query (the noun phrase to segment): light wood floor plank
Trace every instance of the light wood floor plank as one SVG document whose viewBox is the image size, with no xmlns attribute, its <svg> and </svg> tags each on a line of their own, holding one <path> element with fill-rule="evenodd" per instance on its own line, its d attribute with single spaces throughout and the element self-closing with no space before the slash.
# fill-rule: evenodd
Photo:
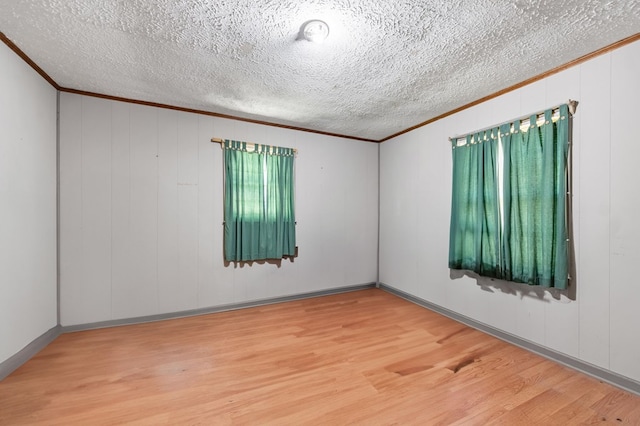
<svg viewBox="0 0 640 426">
<path fill-rule="evenodd" d="M 345 424 L 378 425 L 402 424 L 431 425 L 500 425 L 640 424 L 640 398 L 470 328 L 378 289 L 361 291 L 181 319 L 64 334 L 10 376 L 0 383 L 0 425 L 262 425 Z"/>
</svg>

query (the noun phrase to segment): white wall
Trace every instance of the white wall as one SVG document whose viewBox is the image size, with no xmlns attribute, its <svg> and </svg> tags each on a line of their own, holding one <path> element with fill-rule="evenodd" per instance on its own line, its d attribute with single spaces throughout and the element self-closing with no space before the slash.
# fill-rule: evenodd
<svg viewBox="0 0 640 426">
<path fill-rule="evenodd" d="M 640 320 L 640 287 L 635 269 L 640 263 L 640 222 L 634 217 L 640 209 L 640 146 L 636 127 L 640 94 L 640 42 L 636 42 L 582 64 L 384 143 L 381 148 L 381 190 L 380 281 L 386 284 L 496 328 L 640 382 L 640 341 L 637 330 Z M 447 265 L 449 220 L 451 197 L 451 149 L 447 138 L 493 125 L 564 102 L 570 98 L 581 101 L 574 121 L 573 220 L 577 273 L 575 302 L 564 297 L 557 301 L 547 293 L 540 297 L 525 286 L 512 285 L 502 292 L 485 279 L 483 288 L 470 278 L 452 279 Z"/>
<path fill-rule="evenodd" d="M 4 44 L 0 42 L 0 362 L 5 361 L 35 339 L 57 325 L 56 219 L 56 90 Z"/>
<path fill-rule="evenodd" d="M 202 308 L 375 282 L 377 278 L 378 145 L 302 132 L 71 94 L 62 93 L 60 103 L 60 179 L 61 227 L 60 232 L 61 322 L 63 326 Z M 255 263 L 245 267 L 224 266 L 222 250 L 223 213 L 222 152 L 219 145 L 210 142 L 212 136 L 298 148 L 296 170 L 298 258 L 292 263 L 286 259 L 281 266 Z"/>
</svg>

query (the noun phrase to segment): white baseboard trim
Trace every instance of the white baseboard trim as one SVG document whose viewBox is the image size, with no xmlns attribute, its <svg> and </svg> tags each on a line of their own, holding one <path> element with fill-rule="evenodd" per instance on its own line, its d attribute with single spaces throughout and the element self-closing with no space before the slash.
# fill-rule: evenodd
<svg viewBox="0 0 640 426">
<path fill-rule="evenodd" d="M 524 339 L 512 334 L 503 331 L 427 301 L 383 283 L 380 283 L 379 288 L 390 293 L 459 322 L 509 343 L 534 353 L 605 382 L 635 394 L 640 395 L 640 382 L 618 374 L 606 369 L 590 364 L 586 362 Z"/>
</svg>

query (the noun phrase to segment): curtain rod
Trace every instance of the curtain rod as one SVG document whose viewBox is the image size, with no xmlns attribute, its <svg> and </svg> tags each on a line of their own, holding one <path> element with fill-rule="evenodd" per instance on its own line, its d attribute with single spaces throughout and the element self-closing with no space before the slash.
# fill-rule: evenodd
<svg viewBox="0 0 640 426">
<path fill-rule="evenodd" d="M 222 144 L 221 145 L 221 147 L 224 148 L 224 140 L 220 138 L 212 138 L 210 142 Z M 255 149 L 255 147 L 257 144 L 250 142 L 246 142 L 247 146 L 247 147 Z M 292 149 L 295 155 L 296 154 L 298 153 L 297 149 Z"/>
<path fill-rule="evenodd" d="M 512 123 L 519 120 L 522 121 L 529 119 L 530 117 L 534 115 L 539 118 L 540 115 L 544 116 L 545 111 L 549 109 L 554 110 L 559 109 L 560 106 L 565 104 L 560 104 L 553 107 L 534 113 L 523 116 L 506 121 L 501 124 L 495 125 L 490 126 L 482 129 L 449 138 L 449 141 L 452 142 L 470 135 L 499 127 L 503 124 Z M 567 103 L 570 115 L 574 115 L 577 109 L 578 101 L 569 99 Z"/>
</svg>

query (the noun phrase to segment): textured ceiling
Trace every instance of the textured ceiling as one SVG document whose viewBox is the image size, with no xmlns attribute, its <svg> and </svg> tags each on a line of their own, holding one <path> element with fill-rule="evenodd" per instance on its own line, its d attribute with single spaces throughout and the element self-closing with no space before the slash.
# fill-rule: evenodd
<svg viewBox="0 0 640 426">
<path fill-rule="evenodd" d="M 488 0 L 279 0 L 0 0 L 0 30 L 62 88 L 72 89 L 223 114 L 377 141 L 640 32 L 640 2 L 636 0 L 522 0 L 510 1 Z M 330 35 L 322 45 L 298 39 L 303 22 L 320 18 L 330 25 Z"/>
</svg>

